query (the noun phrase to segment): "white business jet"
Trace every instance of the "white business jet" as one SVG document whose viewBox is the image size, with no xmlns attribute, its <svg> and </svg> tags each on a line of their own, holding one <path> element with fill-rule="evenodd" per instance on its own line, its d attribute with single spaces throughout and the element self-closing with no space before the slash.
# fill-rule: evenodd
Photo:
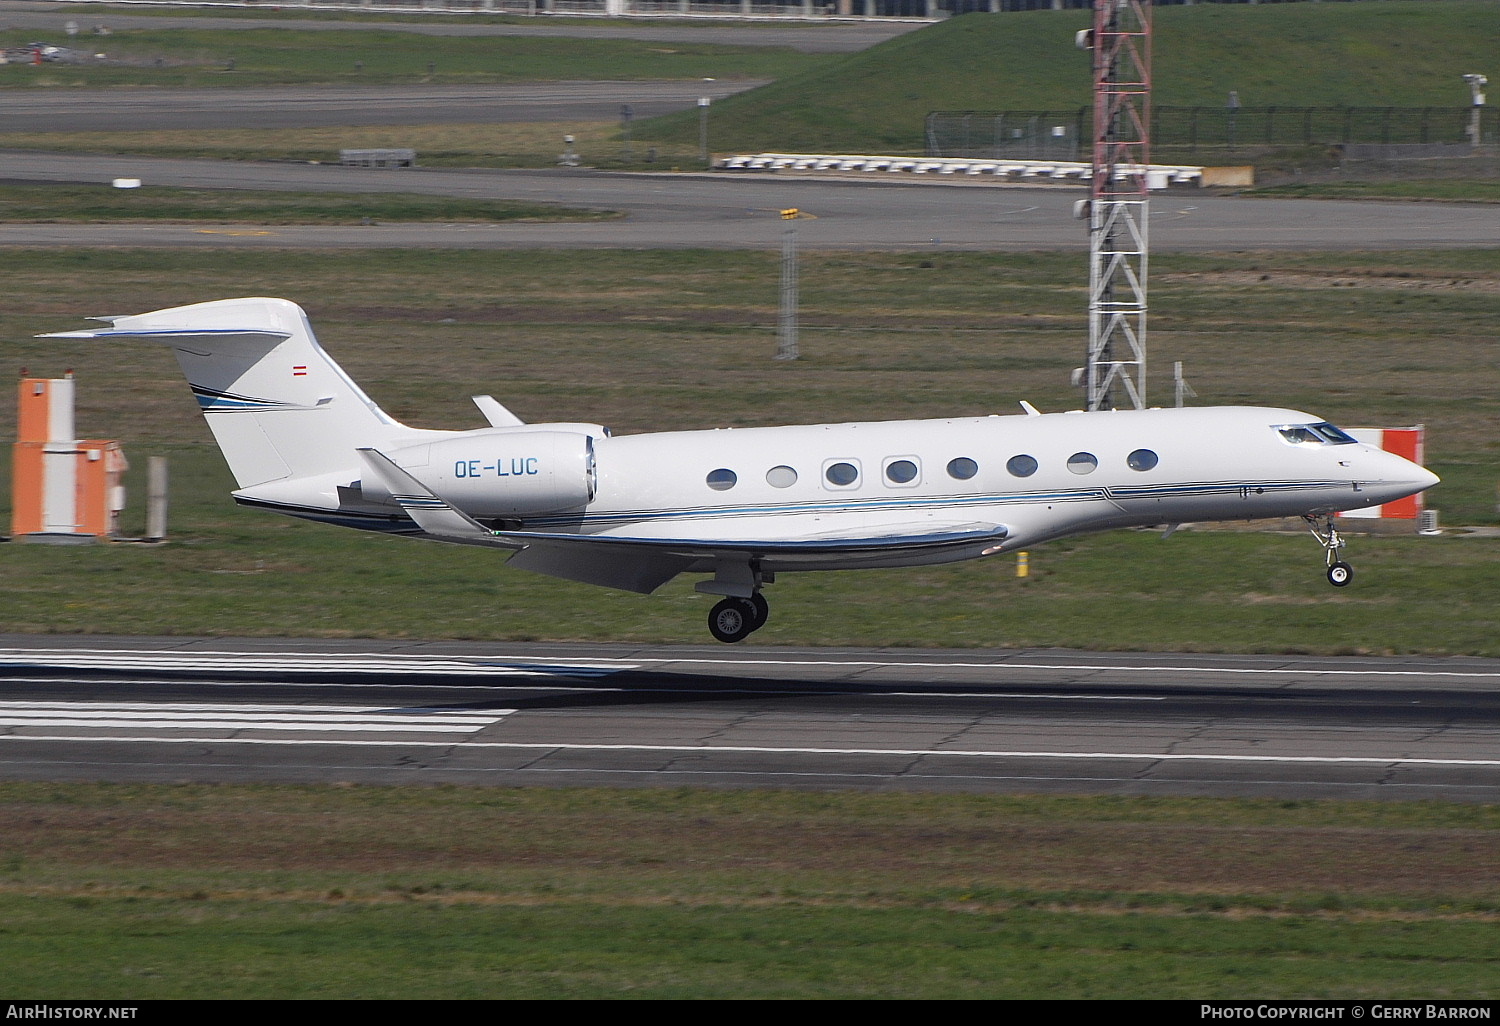
<svg viewBox="0 0 1500 1026">
<path fill-rule="evenodd" d="M 319 346 L 301 307 L 281 299 L 243 297 L 109 319 L 107 328 L 42 337 L 115 341 L 149 339 L 172 347 L 237 482 L 237 502 L 325 523 L 508 550 L 510 565 L 566 579 L 648 594 L 682 573 L 707 574 L 696 590 L 721 598 L 709 615 L 709 630 L 719 641 L 739 642 L 765 623 L 769 607 L 761 591 L 779 572 L 929 565 L 983 557 L 1077 534 L 1121 527 L 1302 515 L 1325 550 L 1328 580 L 1341 587 L 1352 579 L 1332 513 L 1393 501 L 1437 484 L 1436 475 L 1400 457 L 1360 443 L 1321 418 L 1287 409 L 1225 407 L 1043 414 L 1022 402 L 1025 415 L 671 432 L 614 437 L 602 426 L 586 423 L 525 424 L 488 395 L 474 399 L 490 426 L 461 432 L 403 426 L 383 412 Z"/>
</svg>

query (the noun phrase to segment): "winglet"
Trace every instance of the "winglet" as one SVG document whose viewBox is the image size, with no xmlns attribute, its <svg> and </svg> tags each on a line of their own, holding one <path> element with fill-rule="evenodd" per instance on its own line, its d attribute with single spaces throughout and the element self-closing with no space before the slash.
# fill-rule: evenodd
<svg viewBox="0 0 1500 1026">
<path fill-rule="evenodd" d="M 1027 416 L 1039 416 L 1042 414 L 1034 406 L 1027 401 L 1021 399 L 1020 405 L 1025 412 Z"/>
</svg>

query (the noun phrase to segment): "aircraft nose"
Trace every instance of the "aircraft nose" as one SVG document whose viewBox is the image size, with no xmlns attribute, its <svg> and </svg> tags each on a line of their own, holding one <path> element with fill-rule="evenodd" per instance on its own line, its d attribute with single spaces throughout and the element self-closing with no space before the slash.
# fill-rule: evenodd
<svg viewBox="0 0 1500 1026">
<path fill-rule="evenodd" d="M 1389 453 L 1382 453 L 1383 458 L 1380 470 L 1385 485 L 1394 492 L 1398 492 L 1402 497 L 1424 491 L 1440 482 L 1440 478 L 1429 470 L 1400 456 Z"/>
</svg>

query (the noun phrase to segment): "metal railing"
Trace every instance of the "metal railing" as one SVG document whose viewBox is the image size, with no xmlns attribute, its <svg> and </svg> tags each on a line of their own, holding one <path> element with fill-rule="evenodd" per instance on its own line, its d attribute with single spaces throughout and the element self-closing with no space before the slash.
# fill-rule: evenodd
<svg viewBox="0 0 1500 1026">
<path fill-rule="evenodd" d="M 1276 106 L 1239 108 L 1166 106 L 1154 106 L 1151 115 L 1152 151 L 1231 153 L 1243 149 L 1360 144 L 1419 146 L 1471 144 L 1470 129 L 1477 109 L 1469 106 L 1419 107 L 1310 107 Z M 930 112 L 925 121 L 926 154 L 933 157 L 1040 158 L 1064 159 L 1064 152 L 1091 131 L 1090 108 L 1085 106 L 1048 110 Z M 1478 109 L 1479 143 L 1500 142 L 1500 108 L 1482 107 Z"/>
</svg>

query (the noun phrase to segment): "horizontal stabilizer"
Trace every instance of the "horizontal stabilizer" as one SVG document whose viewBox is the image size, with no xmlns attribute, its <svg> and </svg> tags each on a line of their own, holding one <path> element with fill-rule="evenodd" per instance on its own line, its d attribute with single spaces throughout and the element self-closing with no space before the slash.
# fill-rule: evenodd
<svg viewBox="0 0 1500 1026">
<path fill-rule="evenodd" d="M 176 346 L 189 346 L 195 339 L 220 344 L 242 342 L 265 342 L 273 345 L 291 338 L 291 332 L 240 328 L 209 329 L 193 328 L 160 328 L 121 329 L 112 327 L 102 329 L 42 334 L 39 338 L 83 340 L 149 340 L 162 342 Z"/>
</svg>

